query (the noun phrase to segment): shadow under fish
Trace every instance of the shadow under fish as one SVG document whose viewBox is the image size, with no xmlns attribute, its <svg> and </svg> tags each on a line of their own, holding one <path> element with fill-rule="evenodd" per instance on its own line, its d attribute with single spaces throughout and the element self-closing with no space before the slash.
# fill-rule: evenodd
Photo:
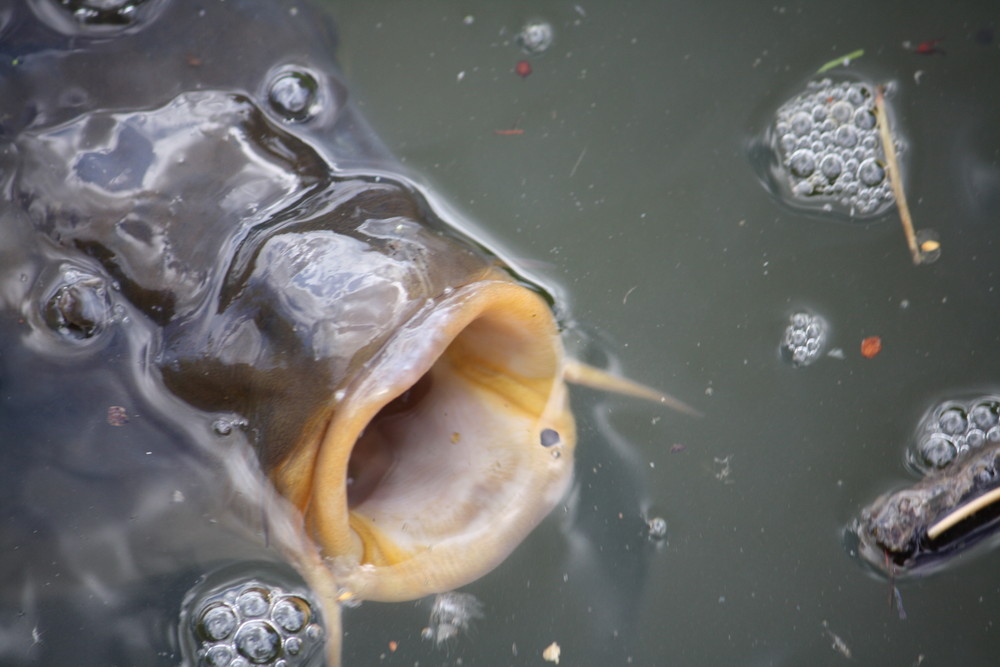
<svg viewBox="0 0 1000 667">
<path fill-rule="evenodd" d="M 0 629 L 18 640 L 1 651 L 17 660 L 68 661 L 80 648 L 48 628 L 47 597 L 54 581 L 117 611 L 123 634 L 87 654 L 98 660 L 135 661 L 143 648 L 139 582 L 154 572 L 178 600 L 202 566 L 235 553 L 282 568 L 269 546 L 277 546 L 320 599 L 327 626 L 327 660 L 338 662 L 340 604 L 352 600 L 405 601 L 462 586 L 497 566 L 563 497 L 571 481 L 576 434 L 565 387 L 567 378 L 600 385 L 608 379 L 566 359 L 549 296 L 446 221 L 420 188 L 406 178 L 350 103 L 332 58 L 335 39 L 327 21 L 300 3 L 157 0 L 108 3 L 0 2 L 0 226 L 0 367 L 4 526 L 2 609 L 20 609 L 19 621 Z M 82 626 L 97 622 L 92 601 L 66 612 Z M 281 585 L 286 592 L 303 583 L 285 572 Z"/>
</svg>

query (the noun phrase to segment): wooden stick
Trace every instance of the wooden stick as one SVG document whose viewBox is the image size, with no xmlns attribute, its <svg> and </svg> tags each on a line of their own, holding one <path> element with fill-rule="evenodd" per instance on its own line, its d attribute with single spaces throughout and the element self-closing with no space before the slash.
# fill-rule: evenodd
<svg viewBox="0 0 1000 667">
<path fill-rule="evenodd" d="M 875 105 L 877 123 L 879 127 L 883 150 L 886 160 L 887 173 L 894 195 L 908 245 L 914 264 L 920 264 L 922 260 L 922 255 L 918 246 L 910 213 L 903 189 L 902 177 L 899 168 L 894 145 L 884 104 L 884 86 L 878 86 L 876 90 Z"/>
<path fill-rule="evenodd" d="M 1000 486 L 953 511 L 945 517 L 934 524 L 927 530 L 927 535 L 930 540 L 934 540 L 944 532 L 984 508 L 1000 500 Z"/>
</svg>

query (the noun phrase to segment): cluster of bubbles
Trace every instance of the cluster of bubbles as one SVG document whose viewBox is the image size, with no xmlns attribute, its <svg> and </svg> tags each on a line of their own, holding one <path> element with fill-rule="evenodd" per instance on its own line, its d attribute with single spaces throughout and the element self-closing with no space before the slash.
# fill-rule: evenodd
<svg viewBox="0 0 1000 667">
<path fill-rule="evenodd" d="M 911 463 L 919 470 L 925 473 L 946 468 L 964 453 L 984 447 L 1000 444 L 1000 396 L 982 396 L 967 402 L 945 401 L 926 414 L 919 427 L 915 448 L 910 457 Z"/>
<path fill-rule="evenodd" d="M 808 83 L 807 90 L 779 107 L 770 133 L 772 148 L 779 155 L 782 174 L 789 187 L 791 200 L 810 206 L 820 205 L 829 211 L 836 207 L 856 218 L 877 216 L 887 210 L 894 202 L 891 185 L 880 157 L 880 139 L 874 107 L 873 91 L 868 84 L 854 81 L 833 82 L 829 78 Z"/>
<path fill-rule="evenodd" d="M 424 640 L 433 641 L 439 646 L 457 637 L 460 633 L 468 631 L 474 621 L 484 617 L 482 604 L 473 594 L 458 592 L 447 592 L 436 596 L 433 603 L 428 626 L 423 629 L 421 635 Z"/>
<path fill-rule="evenodd" d="M 796 366 L 807 366 L 817 360 L 821 355 L 825 347 L 828 329 L 826 321 L 820 316 L 806 312 L 796 312 L 790 316 L 789 323 L 786 327 L 780 347 L 781 357 Z"/>
<path fill-rule="evenodd" d="M 253 665 L 268 665 L 272 667 L 293 667 L 307 664 L 322 642 L 323 632 L 312 606 L 304 596 L 285 593 L 279 588 L 253 582 L 225 590 L 202 601 L 192 618 L 194 634 L 200 643 L 198 650 L 199 664 L 208 667 L 249 667 Z"/>
</svg>

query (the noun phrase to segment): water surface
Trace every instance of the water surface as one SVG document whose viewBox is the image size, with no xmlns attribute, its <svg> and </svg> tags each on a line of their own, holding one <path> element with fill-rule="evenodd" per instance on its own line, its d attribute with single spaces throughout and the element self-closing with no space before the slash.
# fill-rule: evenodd
<svg viewBox="0 0 1000 667">
<path fill-rule="evenodd" d="M 1000 597 L 991 550 L 980 549 L 930 577 L 898 583 L 906 618 L 890 605 L 890 584 L 870 574 L 842 545 L 843 527 L 878 494 L 914 480 L 903 466 L 905 450 L 923 412 L 947 396 L 996 390 L 1000 369 L 996 320 L 1000 129 L 1000 58 L 993 11 L 983 2 L 857 3 L 451 2 L 333 3 L 342 41 L 339 57 L 363 110 L 393 151 L 479 226 L 477 233 L 529 267 L 565 304 L 565 323 L 586 359 L 614 358 L 626 374 L 679 395 L 706 414 L 700 421 L 623 398 L 576 392 L 582 418 L 577 495 L 494 573 L 469 588 L 484 601 L 486 618 L 445 652 L 420 643 L 427 605 L 365 605 L 347 615 L 347 661 L 407 664 L 538 664 L 543 647 L 559 641 L 564 664 L 838 664 L 832 633 L 864 664 L 984 664 L 994 661 Z M 757 179 L 746 150 L 775 110 L 832 58 L 861 48 L 866 54 L 840 73 L 896 85 L 891 104 L 904 152 L 907 191 L 916 225 L 937 230 L 945 252 L 932 265 L 913 267 L 894 211 L 864 223 L 800 211 L 774 198 Z M 844 352 L 798 369 L 780 360 L 777 348 L 789 314 L 806 308 L 830 322 L 829 346 Z M 553 23 L 556 40 L 542 56 L 527 56 L 512 39 L 522 24 L 536 17 Z M 644 515 L 667 519 L 668 539 L 659 547 L 646 539 Z M 880 335 L 884 350 L 872 360 L 860 356 L 860 341 Z M 945 53 L 921 55 L 902 46 L 933 39 Z M 522 80 L 513 68 L 526 57 L 534 72 Z"/>
</svg>

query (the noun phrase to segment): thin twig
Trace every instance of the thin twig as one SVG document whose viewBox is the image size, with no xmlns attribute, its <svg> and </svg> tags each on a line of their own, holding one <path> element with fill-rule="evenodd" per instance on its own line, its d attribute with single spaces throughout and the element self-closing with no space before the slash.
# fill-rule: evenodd
<svg viewBox="0 0 1000 667">
<path fill-rule="evenodd" d="M 922 260 L 921 252 L 918 246 L 909 210 L 903 188 L 902 178 L 899 168 L 884 102 L 884 88 L 880 85 L 876 91 L 875 104 L 876 114 L 884 153 L 886 160 L 887 173 L 894 195 L 908 245 L 914 264 L 920 264 Z"/>
</svg>

